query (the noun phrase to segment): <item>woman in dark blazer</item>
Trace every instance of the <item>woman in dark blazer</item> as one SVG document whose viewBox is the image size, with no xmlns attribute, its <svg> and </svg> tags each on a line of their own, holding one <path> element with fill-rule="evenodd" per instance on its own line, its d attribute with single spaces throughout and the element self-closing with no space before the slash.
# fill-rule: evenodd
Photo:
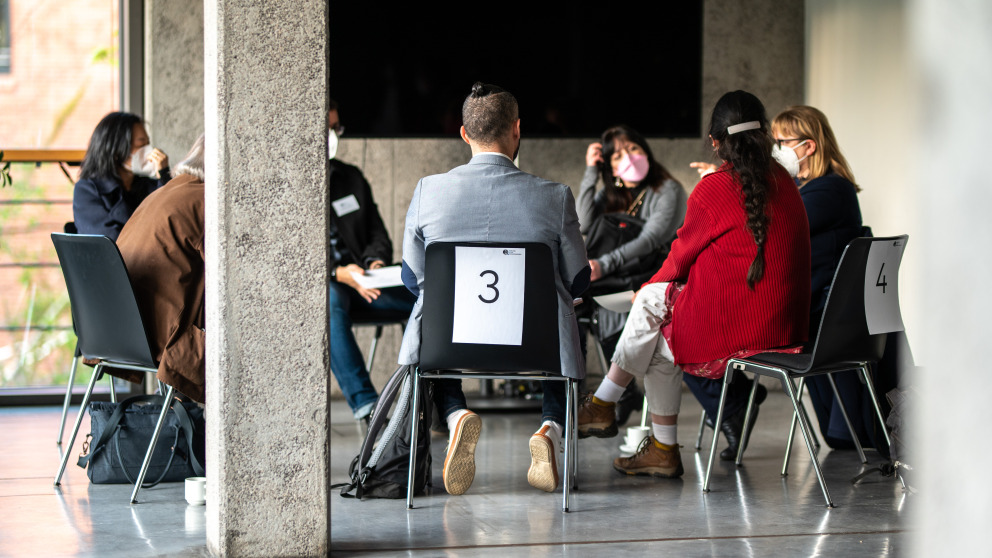
<svg viewBox="0 0 992 558">
<path fill-rule="evenodd" d="M 79 233 L 104 235 L 116 241 L 124 225 L 141 202 L 153 191 L 170 181 L 167 155 L 161 151 L 150 147 L 147 131 L 141 118 L 134 114 L 123 112 L 113 112 L 104 117 L 97 126 L 90 140 L 73 196 L 73 214 L 76 228 Z"/>
<path fill-rule="evenodd" d="M 860 190 L 846 160 L 840 151 L 826 116 L 816 108 L 808 106 L 792 106 L 776 116 L 772 123 L 772 132 L 775 139 L 774 155 L 796 180 L 809 219 L 811 240 L 811 277 L 810 340 L 815 338 L 835 271 L 846 246 L 853 239 L 863 235 L 862 219 L 857 194 Z M 826 376 L 817 376 L 806 380 L 822 434 L 829 446 L 836 448 L 852 448 L 853 442 Z M 861 385 L 851 374 L 836 377 L 837 386 L 861 437 L 867 439 L 860 409 L 851 409 L 860 401 Z"/>
</svg>

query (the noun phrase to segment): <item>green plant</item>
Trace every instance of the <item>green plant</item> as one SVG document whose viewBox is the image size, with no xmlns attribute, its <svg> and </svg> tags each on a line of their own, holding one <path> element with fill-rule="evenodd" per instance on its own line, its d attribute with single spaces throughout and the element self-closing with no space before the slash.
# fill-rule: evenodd
<svg viewBox="0 0 992 558">
<path fill-rule="evenodd" d="M 10 162 L 3 163 L 4 156 L 4 152 L 0 149 L 0 163 L 2 163 L 2 166 L 0 166 L 0 187 L 6 187 L 12 184 L 13 180 L 10 174 Z"/>
</svg>

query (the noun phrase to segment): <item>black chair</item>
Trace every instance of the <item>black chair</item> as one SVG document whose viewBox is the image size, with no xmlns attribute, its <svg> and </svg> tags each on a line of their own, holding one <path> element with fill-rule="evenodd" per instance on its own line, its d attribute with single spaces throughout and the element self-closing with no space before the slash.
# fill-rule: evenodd
<svg viewBox="0 0 992 558">
<path fill-rule="evenodd" d="M 831 373 L 858 371 L 869 389 L 876 412 L 887 441 L 889 437 L 869 373 L 869 364 L 876 362 L 882 357 L 888 332 L 902 330 L 898 293 L 898 272 L 908 235 L 896 237 L 856 238 L 845 248 L 834 277 L 816 337 L 809 345 L 812 349 L 798 354 L 764 353 L 741 359 L 730 359 L 727 365 L 716 424 L 722 421 L 727 388 L 734 372 L 742 372 L 779 378 L 794 407 L 793 427 L 798 420 L 818 480 L 828 507 L 834 507 L 827 489 L 814 448 L 812 432 L 800 398 L 805 377 L 827 374 L 842 410 L 844 406 L 834 384 Z M 709 492 L 709 480 L 716 452 L 718 436 L 713 437 L 703 491 Z M 750 395 L 744 427 L 745 440 L 751 426 L 749 422 L 758 382 L 754 382 Z M 736 460 L 739 466 L 743 448 L 742 443 Z M 793 380 L 801 382 L 798 389 Z M 859 440 L 852 430 L 854 441 Z"/>
<path fill-rule="evenodd" d="M 420 380 L 445 378 L 468 379 L 541 380 L 566 381 L 566 418 L 564 428 L 565 459 L 563 467 L 563 511 L 569 512 L 570 489 L 575 479 L 576 447 L 577 380 L 561 374 L 557 292 L 552 252 L 548 246 L 538 243 L 445 243 L 432 243 L 426 250 L 420 365 L 414 371 L 413 414 L 407 500 L 408 510 L 412 508 L 418 425 L 421 415 L 418 407 Z M 498 249 L 498 255 L 524 258 L 524 278 L 515 285 L 506 275 L 501 280 L 495 271 L 485 267 L 467 270 L 468 275 L 482 277 L 484 286 L 468 294 L 469 299 L 477 296 L 484 303 L 496 304 L 501 301 L 509 306 L 515 288 L 523 287 L 522 313 L 512 314 L 515 320 L 508 329 L 520 328 L 519 344 L 493 344 L 481 339 L 476 342 L 454 342 L 454 336 L 464 339 L 465 327 L 456 327 L 456 288 L 466 288 L 464 283 L 456 285 L 460 250 L 476 248 Z M 493 260 L 491 267 L 497 268 L 500 264 Z"/>
<path fill-rule="evenodd" d="M 77 333 L 77 349 L 86 358 L 99 360 L 94 370 L 83 399 L 67 449 L 64 453 L 54 485 L 59 486 L 83 417 L 96 382 L 103 374 L 106 367 L 155 373 L 157 368 L 125 265 L 116 244 L 107 237 L 98 235 L 75 235 L 52 233 L 52 237 L 68 290 L 74 326 Z M 164 404 L 131 495 L 131 503 L 136 503 L 136 497 L 145 477 L 151 456 L 171 404 Z M 168 385 L 163 401 L 172 403 L 174 390 Z"/>
<path fill-rule="evenodd" d="M 77 343 L 77 345 L 74 350 L 74 355 L 71 366 L 63 406 L 57 440 L 57 445 L 61 446 L 68 409 L 70 405 L 73 387 L 78 365 L 82 356 Z M 73 221 L 64 224 L 64 232 L 67 234 L 77 234 L 77 229 Z M 110 385 L 110 396 L 112 402 L 117 402 L 115 386 L 111 378 Z"/>
</svg>

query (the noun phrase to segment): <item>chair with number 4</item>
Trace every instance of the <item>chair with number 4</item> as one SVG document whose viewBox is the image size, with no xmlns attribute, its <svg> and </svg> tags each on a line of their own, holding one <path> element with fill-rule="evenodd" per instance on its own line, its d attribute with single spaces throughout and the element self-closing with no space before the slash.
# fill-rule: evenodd
<svg viewBox="0 0 992 558">
<path fill-rule="evenodd" d="M 436 242 L 426 247 L 424 296 L 419 367 L 414 372 L 414 419 L 411 423 L 411 448 L 407 502 L 408 509 L 412 507 L 414 463 L 416 458 L 418 423 L 422 416 L 418 409 L 420 380 L 440 378 L 566 381 L 566 399 L 564 437 L 563 511 L 569 511 L 570 489 L 574 482 L 576 464 L 575 447 L 575 420 L 577 405 L 577 379 L 562 375 L 559 337 L 558 306 L 553 255 L 547 245 L 539 243 L 468 243 Z"/>
<path fill-rule="evenodd" d="M 780 378 L 794 408 L 789 440 L 790 447 L 797 420 L 812 461 L 813 467 L 828 507 L 833 507 L 814 448 L 814 438 L 800 399 L 806 377 L 827 374 L 863 462 L 865 458 L 831 375 L 840 372 L 859 372 L 868 387 L 885 436 L 889 441 L 889 435 L 869 373 L 869 365 L 882 358 L 888 333 L 903 330 L 898 294 L 898 272 L 908 235 L 894 237 L 856 238 L 846 248 L 837 267 L 816 337 L 806 345 L 813 348 L 798 354 L 767 353 L 728 360 L 716 423 L 721 424 L 727 387 L 734 373 L 743 372 Z M 717 437 L 713 437 L 703 489 L 708 493 L 710 475 L 716 451 Z M 745 417 L 750 418 L 758 383 L 754 381 Z M 742 443 L 737 456 L 737 465 L 741 464 L 744 445 Z M 746 440 L 751 426 L 746 419 L 744 430 Z M 783 475 L 788 463 L 788 450 Z"/>
</svg>

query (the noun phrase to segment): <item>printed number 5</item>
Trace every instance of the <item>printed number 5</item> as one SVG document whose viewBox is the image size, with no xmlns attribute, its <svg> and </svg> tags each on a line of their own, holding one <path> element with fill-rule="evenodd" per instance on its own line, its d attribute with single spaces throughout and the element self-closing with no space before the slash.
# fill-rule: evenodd
<svg viewBox="0 0 992 558">
<path fill-rule="evenodd" d="M 884 269 L 884 262 L 880 268 L 878 277 L 876 282 L 876 286 L 882 287 L 883 293 L 885 293 L 885 288 L 887 285 L 886 277 L 882 273 Z"/>
<path fill-rule="evenodd" d="M 483 302 L 489 304 L 493 303 L 497 301 L 499 297 L 499 290 L 495 286 L 499 279 L 498 274 L 494 271 L 490 270 L 486 270 L 481 272 L 479 276 L 482 277 L 490 273 L 493 277 L 492 283 L 485 286 L 491 289 L 494 291 L 493 299 L 485 299 L 482 295 L 478 295 L 478 298 Z"/>
</svg>

